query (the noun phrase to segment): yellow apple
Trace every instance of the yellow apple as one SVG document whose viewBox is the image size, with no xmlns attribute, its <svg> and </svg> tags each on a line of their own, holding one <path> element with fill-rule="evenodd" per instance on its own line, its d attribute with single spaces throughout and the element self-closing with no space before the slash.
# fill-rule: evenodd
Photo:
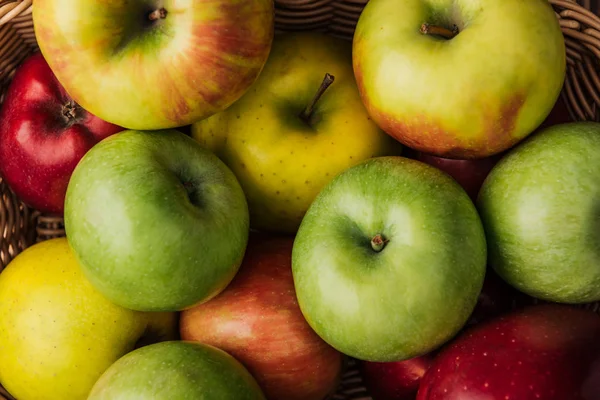
<svg viewBox="0 0 600 400">
<path fill-rule="evenodd" d="M 382 131 L 369 117 L 360 97 L 353 72 L 350 42 L 319 33 L 284 33 L 275 37 L 270 55 L 260 77 L 241 98 L 224 111 L 192 124 L 192 136 L 219 156 L 233 171 L 244 189 L 249 205 L 251 227 L 255 229 L 288 233 L 295 233 L 307 209 L 318 193 L 335 175 L 367 158 L 386 155 L 400 155 L 401 145 Z"/>
<path fill-rule="evenodd" d="M 148 344 L 177 338 L 177 313 L 145 313 L 128 310 L 115 305 L 98 293 L 84 277 L 65 237 L 34 244 L 16 257 L 0 275 L 0 382 L 17 400 L 85 400 L 96 381 L 109 366 L 122 356 L 138 347 Z"/>
</svg>

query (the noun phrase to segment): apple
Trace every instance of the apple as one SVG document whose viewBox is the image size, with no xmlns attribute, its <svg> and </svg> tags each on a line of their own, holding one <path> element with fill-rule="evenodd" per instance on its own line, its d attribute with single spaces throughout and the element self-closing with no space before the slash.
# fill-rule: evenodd
<svg viewBox="0 0 600 400">
<path fill-rule="evenodd" d="M 249 234 L 248 208 L 243 191 L 233 174 L 222 161 L 191 138 L 175 130 L 143 131 L 126 130 L 111 136 L 96 145 L 84 156 L 74 171 L 67 189 L 65 204 L 65 228 L 67 237 L 86 276 L 99 291 L 116 304 L 136 311 L 179 311 L 212 298 L 226 287 L 236 274 L 243 257 Z"/>
<path fill-rule="evenodd" d="M 595 222 L 598 218 L 600 198 L 600 183 L 597 172 L 600 168 L 600 122 L 574 122 L 551 126 L 540 131 L 509 152 L 492 170 L 484 182 L 479 194 L 477 204 L 486 233 L 488 245 L 489 265 L 509 284 L 528 295 L 543 300 L 564 303 L 586 303 L 600 300 L 600 261 L 598 257 L 600 238 Z"/>
<path fill-rule="evenodd" d="M 82 273 L 66 239 L 62 237 L 45 241 L 32 245 L 12 260 L 0 275 L 0 382 L 17 400 L 85 400 L 95 382 L 108 367 L 123 355 L 138 347 L 166 340 L 178 339 L 177 315 L 173 313 L 145 313 L 128 310 L 113 304 L 93 288 Z"/>
<path fill-rule="evenodd" d="M 449 174 L 465 189 L 473 201 L 476 201 L 477 196 L 483 182 L 493 167 L 502 157 L 504 153 L 497 154 L 488 157 L 475 159 L 449 159 L 409 149 L 412 158 L 422 161 L 436 167 Z M 538 128 L 539 129 L 558 124 L 572 121 L 561 96 L 546 119 Z"/>
<path fill-rule="evenodd" d="M 359 17 L 353 40 L 353 66 L 361 97 L 371 117 L 387 133 L 408 147 L 441 157 L 462 159 L 483 158 L 505 151 L 532 133 L 546 118 L 560 95 L 566 72 L 566 54 L 564 37 L 552 6 L 545 0 L 520 1 L 446 0 L 432 2 L 427 0 L 370 0 Z"/>
<path fill-rule="evenodd" d="M 0 174 L 16 195 L 29 206 L 41 212 L 59 215 L 63 215 L 65 194 L 71 173 L 83 155 L 96 143 L 109 136 L 122 130 L 119 126 L 104 121 L 82 108 L 67 94 L 54 75 L 41 53 L 37 52 L 30 56 L 17 68 L 0 109 Z"/>
<path fill-rule="evenodd" d="M 531 304 L 535 300 L 517 290 L 502 279 L 497 274 L 491 267 L 486 268 L 486 274 L 481 292 L 479 294 L 478 300 L 474 310 L 469 318 L 468 325 L 478 324 L 508 312 Z"/>
<path fill-rule="evenodd" d="M 295 234 L 306 211 L 317 194 L 335 175 L 367 158 L 384 155 L 400 155 L 402 146 L 383 132 L 369 117 L 359 95 L 352 69 L 351 43 L 322 33 L 308 32 L 281 33 L 275 37 L 270 56 L 261 75 L 245 95 L 226 110 L 192 125 L 192 136 L 220 157 L 234 172 L 244 189 L 249 205 L 251 226 L 255 229 L 281 233 Z"/>
<path fill-rule="evenodd" d="M 405 360 L 429 353 L 449 340 L 465 325 L 477 302 L 483 283 L 486 267 L 486 241 L 482 225 L 473 203 L 459 184 L 442 171 L 416 160 L 393 156 L 369 159 L 339 174 L 319 194 L 310 207 L 295 238 L 292 256 L 292 270 L 299 305 L 308 323 L 325 341 L 342 353 L 360 360 L 384 362 Z"/>
<path fill-rule="evenodd" d="M 416 396 L 421 381 L 426 371 L 428 370 L 434 359 L 434 354 L 426 354 L 421 356 L 402 361 L 394 362 L 372 362 L 364 361 L 360 363 L 360 369 L 364 384 L 367 390 L 374 400 L 414 400 Z"/>
<path fill-rule="evenodd" d="M 215 298 L 205 303 L 182 312 L 180 319 L 180 333 L 183 340 L 196 341 L 212 345 L 226 351 L 242 363 L 256 379 L 269 400 L 322 400 L 335 391 L 340 380 L 343 356 L 320 338 L 308 325 L 301 312 L 296 299 L 291 268 L 291 256 L 294 238 L 271 236 L 251 236 L 242 266 L 231 284 Z"/>
<path fill-rule="evenodd" d="M 483 158 L 473 159 L 455 159 L 439 157 L 420 151 L 415 151 L 409 148 L 405 148 L 404 155 L 429 164 L 451 175 L 467 192 L 473 201 L 476 201 L 478 193 L 485 179 L 491 170 L 499 160 L 503 157 L 506 152 Z M 559 98 L 548 116 L 545 120 L 537 129 L 540 130 L 550 126 L 568 122 L 572 122 L 564 101 L 562 97 Z"/>
<path fill-rule="evenodd" d="M 69 0 L 36 0 L 32 15 L 38 45 L 53 71 L 71 97 L 84 108 L 103 119 L 129 129 L 150 130 L 173 128 L 190 124 L 226 108 L 242 95 L 259 75 L 269 54 L 274 33 L 274 0 L 163 1 L 149 2 L 118 0 L 113 1 L 93 0 L 73 2 Z"/>
<path fill-rule="evenodd" d="M 223 400 L 227 399 L 244 400 L 266 400 L 256 381 L 243 365 L 232 356 L 220 349 L 206 344 L 184 341 L 168 341 L 147 346 L 130 352 L 111 365 L 95 384 L 87 400 L 118 400 L 141 399 L 163 400 L 182 399 Z"/>
<path fill-rule="evenodd" d="M 564 305 L 546 304 L 532 306 L 494 319 L 474 327 L 456 339 L 439 353 L 421 381 L 416 400 L 450 400 L 458 399 L 481 400 L 495 399 L 524 400 L 599 400 L 600 394 L 600 316 L 590 311 Z"/>
<path fill-rule="evenodd" d="M 480 188 L 488 174 L 496 163 L 501 158 L 501 154 L 483 158 L 475 159 L 452 159 L 439 157 L 426 153 L 420 152 L 416 152 L 413 158 L 433 166 L 447 173 L 459 183 L 467 193 L 473 201 L 475 201 Z"/>
</svg>

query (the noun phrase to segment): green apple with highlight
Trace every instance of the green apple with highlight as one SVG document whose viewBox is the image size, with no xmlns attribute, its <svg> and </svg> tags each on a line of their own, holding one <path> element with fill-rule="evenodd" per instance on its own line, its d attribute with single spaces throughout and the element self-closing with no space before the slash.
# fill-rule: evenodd
<svg viewBox="0 0 600 400">
<path fill-rule="evenodd" d="M 135 399 L 160 400 L 186 399 L 193 400 L 266 400 L 265 395 L 255 379 L 239 361 L 224 351 L 216 347 L 196 342 L 182 341 L 168 341 L 138 349 L 126 355 L 117 361 L 98 379 L 87 400 L 131 400 Z"/>
<path fill-rule="evenodd" d="M 224 289 L 236 274 L 244 255 L 249 233 L 249 214 L 243 191 L 231 170 L 216 156 L 191 138 L 176 130 L 144 131 L 126 130 L 103 140 L 86 153 L 73 172 L 67 190 L 65 204 L 65 226 L 67 237 L 87 277 L 96 288 L 114 303 L 137 311 L 179 311 L 208 300 Z"/>
<path fill-rule="evenodd" d="M 533 297 L 552 302 L 567 303 L 583 303 L 600 301 L 600 232 L 598 225 L 600 214 L 600 122 L 573 122 L 546 127 L 513 149 L 496 164 L 484 182 L 478 196 L 477 204 L 488 239 L 489 265 L 507 282 L 517 289 Z"/>
<path fill-rule="evenodd" d="M 361 360 L 382 362 L 402 361 L 429 353 L 446 343 L 464 327 L 476 304 L 483 285 L 486 269 L 486 240 L 482 224 L 473 202 L 461 186 L 447 174 L 422 162 L 401 157 L 378 157 L 363 162 L 342 172 L 321 191 L 310 207 L 295 238 L 292 255 L 293 276 L 299 304 L 305 318 L 318 335 L 340 352 Z"/>
<path fill-rule="evenodd" d="M 565 40 L 553 7 L 547 0 L 369 0 L 359 19 L 353 40 L 353 61 L 355 74 L 363 101 L 371 116 L 384 131 L 411 148 L 441 157 L 462 159 L 488 157 L 508 149 L 532 133 L 549 114 L 557 100 L 565 80 L 566 62 Z"/>
</svg>

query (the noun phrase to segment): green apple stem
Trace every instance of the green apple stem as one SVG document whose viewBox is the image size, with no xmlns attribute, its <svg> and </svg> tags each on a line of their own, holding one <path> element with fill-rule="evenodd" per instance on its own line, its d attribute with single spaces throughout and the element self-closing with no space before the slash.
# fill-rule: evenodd
<svg viewBox="0 0 600 400">
<path fill-rule="evenodd" d="M 376 252 L 379 252 L 383 250 L 386 245 L 389 241 L 390 240 L 385 239 L 382 234 L 378 234 L 373 237 L 371 241 L 371 245 L 372 249 Z"/>
<path fill-rule="evenodd" d="M 458 26 L 454 25 L 452 30 L 447 28 L 435 25 L 431 25 L 427 23 L 421 25 L 420 33 L 424 34 L 435 35 L 441 36 L 447 39 L 451 39 L 456 36 L 459 32 Z"/>
<path fill-rule="evenodd" d="M 331 84 L 335 81 L 335 77 L 326 72 L 324 79 L 321 84 L 317 92 L 314 97 L 300 115 L 300 119 L 301 118 L 308 123 L 309 122 L 315 106 L 319 100 Z"/>
<path fill-rule="evenodd" d="M 154 21 L 159 19 L 163 19 L 166 18 L 167 12 L 165 8 L 161 8 L 151 12 L 148 16 L 148 17 L 150 21 Z"/>
</svg>

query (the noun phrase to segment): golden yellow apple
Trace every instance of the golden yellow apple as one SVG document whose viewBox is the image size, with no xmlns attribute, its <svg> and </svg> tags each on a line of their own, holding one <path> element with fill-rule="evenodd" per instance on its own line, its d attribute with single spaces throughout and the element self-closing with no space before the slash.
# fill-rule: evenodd
<svg viewBox="0 0 600 400">
<path fill-rule="evenodd" d="M 0 275 L 0 382 L 17 400 L 85 400 L 96 381 L 109 366 L 122 356 L 138 347 L 148 344 L 177 338 L 177 313 L 145 313 L 128 310 L 115 305 L 98 293 L 84 277 L 65 238 L 57 238 L 35 244 L 17 256 Z"/>
<path fill-rule="evenodd" d="M 192 124 L 192 136 L 219 156 L 234 172 L 243 188 L 249 204 L 251 227 L 255 229 L 295 234 L 306 211 L 320 190 L 337 174 L 367 158 L 386 155 L 400 155 L 401 145 L 382 131 L 370 118 L 360 98 L 352 67 L 351 43 L 325 34 L 304 32 L 281 34 L 275 37 L 269 58 L 259 78 L 241 98 L 224 111 Z"/>
</svg>

